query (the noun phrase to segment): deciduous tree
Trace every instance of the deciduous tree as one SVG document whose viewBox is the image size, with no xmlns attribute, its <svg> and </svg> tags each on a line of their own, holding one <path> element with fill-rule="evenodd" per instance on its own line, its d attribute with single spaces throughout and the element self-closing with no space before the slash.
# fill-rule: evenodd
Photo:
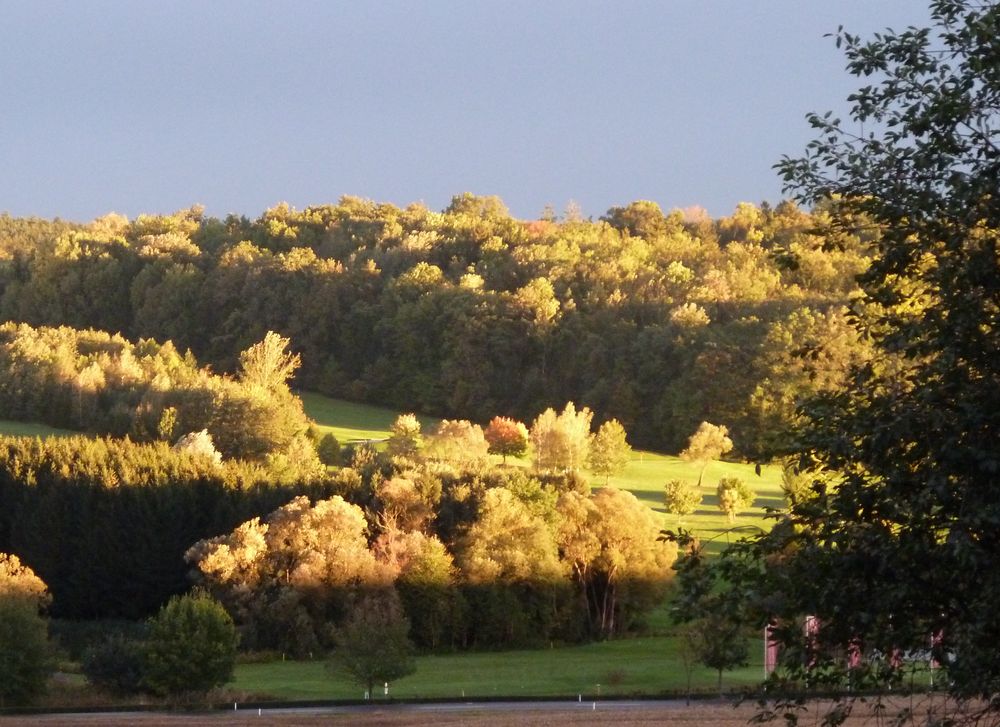
<svg viewBox="0 0 1000 727">
<path fill-rule="evenodd" d="M 485 465 L 488 458 L 488 444 L 481 427 L 466 420 L 442 420 L 427 440 L 426 451 L 428 458 L 448 463 L 460 467 L 467 468 Z"/>
<path fill-rule="evenodd" d="M 729 436 L 728 428 L 723 425 L 715 425 L 703 421 L 688 442 L 688 446 L 679 454 L 682 460 L 700 463 L 702 467 L 699 475 L 698 486 L 701 486 L 704 472 L 709 462 L 719 458 L 733 449 L 733 443 Z"/>
<path fill-rule="evenodd" d="M 694 512 L 703 499 L 703 494 L 697 486 L 685 481 L 675 479 L 667 482 L 664 488 L 665 506 L 667 512 L 676 514 L 679 518 Z"/>
<path fill-rule="evenodd" d="M 174 695 L 189 692 L 203 692 L 226 683 L 231 679 L 235 663 L 237 635 L 233 621 L 219 603 L 205 594 L 197 594 L 172 598 L 149 623 L 149 631 L 145 648 L 145 684 L 159 694 Z"/>
<path fill-rule="evenodd" d="M 558 539 L 563 560 L 568 563 L 588 605 L 588 614 L 592 631 L 604 637 L 613 636 L 625 630 L 632 620 L 640 616 L 662 597 L 671 574 L 670 567 L 676 556 L 676 545 L 657 541 L 659 528 L 652 511 L 629 492 L 611 487 L 602 488 L 589 497 L 573 491 L 561 494 L 558 506 L 560 520 Z"/>
<path fill-rule="evenodd" d="M 685 636 L 699 662 L 717 671 L 717 689 L 722 695 L 722 680 L 723 672 L 748 664 L 749 645 L 743 626 L 718 615 L 708 614 L 703 617 L 690 623 L 685 631 Z"/>
<path fill-rule="evenodd" d="M 501 455 L 505 465 L 508 456 L 521 457 L 527 452 L 529 437 L 528 431 L 524 424 L 511 418 L 495 416 L 484 431 L 484 435 L 489 445 L 489 453 Z"/>
<path fill-rule="evenodd" d="M 0 706 L 29 702 L 45 691 L 47 681 L 53 670 L 52 650 L 49 642 L 47 621 L 40 615 L 36 604 L 26 599 L 5 594 L 0 596 Z"/>
<path fill-rule="evenodd" d="M 47 621 L 39 613 L 50 601 L 45 584 L 26 566 L 22 565 L 16 556 L 0 553 L 0 706 L 28 702 L 44 692 L 48 678 L 53 669 L 52 649 L 49 643 Z"/>
<path fill-rule="evenodd" d="M 843 391 L 825 393 L 805 406 L 808 423 L 798 438 L 803 467 L 834 478 L 829 485 L 819 481 L 816 496 L 793 503 L 788 519 L 758 541 L 731 554 L 748 558 L 746 595 L 769 617 L 779 619 L 778 637 L 791 655 L 802 653 L 804 638 L 796 620 L 808 614 L 818 617 L 810 665 L 835 668 L 852 644 L 885 652 L 928 649 L 947 670 L 949 692 L 966 702 L 971 721 L 996 723 L 997 712 L 990 698 L 1000 690 L 1000 654 L 993 644 L 1000 627 L 997 523 L 1000 519 L 997 443 L 1000 439 L 1000 327 L 996 323 L 1000 298 L 1000 153 L 1000 47 L 997 43 L 1000 3 L 966 0 L 931 1 L 931 26 L 885 31 L 866 39 L 841 30 L 835 38 L 846 53 L 849 71 L 864 84 L 851 97 L 850 119 L 842 121 L 831 114 L 810 116 L 817 135 L 802 157 L 783 159 L 778 168 L 803 201 L 829 204 L 832 241 L 865 230 L 875 251 L 869 269 L 859 277 L 863 292 L 854 304 L 855 324 L 874 346 L 873 360 L 852 368 Z"/>
<path fill-rule="evenodd" d="M 577 412 L 574 402 L 568 402 L 562 412 L 558 414 L 551 408 L 547 409 L 535 419 L 531 427 L 530 434 L 533 447 L 535 468 L 542 471 L 576 472 L 585 464 L 589 448 L 590 426 L 593 414 L 586 406 Z"/>
<path fill-rule="evenodd" d="M 607 484 L 611 476 L 619 474 L 625 469 L 630 459 L 632 450 L 627 441 L 624 427 L 615 419 L 611 419 L 603 424 L 590 439 L 587 463 L 590 470 L 595 474 L 604 476 Z"/>
<path fill-rule="evenodd" d="M 0 553 L 0 597 L 23 599 L 33 605 L 36 610 L 46 608 L 52 601 L 46 585 L 34 572 L 31 568 L 23 564 L 15 554 Z"/>
<path fill-rule="evenodd" d="M 233 614 L 249 647 L 283 649 L 303 656 L 323 645 L 326 623 L 341 621 L 352 599 L 368 590 L 384 588 L 392 577 L 385 565 L 378 562 L 369 548 L 366 536 L 368 523 L 361 509 L 337 496 L 311 504 L 308 498 L 301 495 L 269 515 L 263 523 L 257 517 L 238 526 L 231 534 L 197 542 L 184 557 L 198 569 L 202 582 Z"/>
<path fill-rule="evenodd" d="M 719 482 L 716 491 L 719 509 L 726 514 L 729 522 L 734 522 L 738 512 L 752 505 L 756 496 L 748 484 L 738 477 L 722 477 Z"/>
<path fill-rule="evenodd" d="M 335 635 L 335 648 L 330 661 L 331 668 L 344 673 L 359 685 L 365 688 L 367 698 L 373 698 L 376 685 L 392 682 L 416 671 L 413 646 L 408 637 L 409 624 L 392 592 L 383 595 L 367 597 L 357 604 Z"/>
<path fill-rule="evenodd" d="M 390 427 L 390 434 L 387 444 L 387 450 L 390 455 L 410 459 L 416 458 L 423 444 L 423 439 L 420 422 L 414 414 L 406 413 L 398 416 Z"/>
<path fill-rule="evenodd" d="M 241 381 L 252 390 L 266 395 L 286 390 L 290 379 L 301 364 L 300 356 L 286 351 L 291 340 L 269 330 L 262 340 L 241 353 L 239 359 L 239 376 Z"/>
</svg>

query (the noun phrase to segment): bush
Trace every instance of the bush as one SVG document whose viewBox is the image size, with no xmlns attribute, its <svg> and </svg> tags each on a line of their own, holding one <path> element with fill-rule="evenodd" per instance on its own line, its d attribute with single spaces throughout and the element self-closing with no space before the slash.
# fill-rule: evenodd
<svg viewBox="0 0 1000 727">
<path fill-rule="evenodd" d="M 719 482 L 717 489 L 718 506 L 727 516 L 729 521 L 733 522 L 738 512 L 752 505 L 756 496 L 751 487 L 741 479 L 736 477 L 723 477 Z"/>
<path fill-rule="evenodd" d="M 682 516 L 693 513 L 701 502 L 703 497 L 698 487 L 690 483 L 676 479 L 667 482 L 664 488 L 665 508 L 667 512 Z"/>
<path fill-rule="evenodd" d="M 336 437 L 332 433 L 328 433 L 318 440 L 316 447 L 318 457 L 323 464 L 329 466 L 338 466 L 341 462 L 341 447 Z"/>
<path fill-rule="evenodd" d="M 157 694 L 172 695 L 188 692 L 203 692 L 226 683 L 231 679 L 235 663 L 237 636 L 233 622 L 223 607 L 211 597 L 201 593 L 172 598 L 151 621 L 145 656 L 145 684 Z"/>
<path fill-rule="evenodd" d="M 112 639 L 117 638 L 137 642 L 144 641 L 147 631 L 147 624 L 143 622 L 119 619 L 69 620 L 54 618 L 49 621 L 49 632 L 61 654 L 73 661 L 82 662 L 89 650 L 100 646 Z"/>
<path fill-rule="evenodd" d="M 91 684 L 116 694 L 129 694 L 139 692 L 143 685 L 145 653 L 142 643 L 119 634 L 111 636 L 102 643 L 92 647 L 85 652 L 81 665 L 83 674 Z"/>
<path fill-rule="evenodd" d="M 0 706 L 25 703 L 44 693 L 48 678 L 54 669 L 46 621 L 38 612 L 38 606 L 32 599 L 8 595 L 0 596 Z"/>
</svg>

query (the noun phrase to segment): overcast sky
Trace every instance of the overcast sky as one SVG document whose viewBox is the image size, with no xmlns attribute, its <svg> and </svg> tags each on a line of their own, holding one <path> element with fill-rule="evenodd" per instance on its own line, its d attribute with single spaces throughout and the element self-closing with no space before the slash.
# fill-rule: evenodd
<svg viewBox="0 0 1000 727">
<path fill-rule="evenodd" d="M 661 0 L 654 2 L 563 0 L 492 1 L 484 0 L 254 2 L 250 0 L 64 0 L 0 1 L 4 41 L 0 46 L 0 212 L 85 221 L 114 210 L 129 215 L 170 212 L 200 202 L 216 217 L 233 212 L 255 217 L 281 200 L 300 208 L 352 195 L 403 205 L 417 201 L 439 210 L 461 191 L 499 195 L 517 217 L 536 217 L 547 204 L 560 211 L 573 199 L 588 217 L 637 199 L 653 199 L 665 209 L 701 205 L 714 216 L 730 213 L 738 201 L 780 200 L 780 182 L 771 167 L 782 154 L 798 154 L 812 136 L 804 118 L 807 111 L 844 110 L 844 98 L 856 85 L 828 34 L 842 24 L 854 33 L 925 24 L 929 13 L 921 0 Z"/>
</svg>

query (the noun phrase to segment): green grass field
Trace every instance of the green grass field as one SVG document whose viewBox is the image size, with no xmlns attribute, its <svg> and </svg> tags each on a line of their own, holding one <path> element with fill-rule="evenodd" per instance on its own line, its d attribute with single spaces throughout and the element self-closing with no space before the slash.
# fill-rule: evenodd
<svg viewBox="0 0 1000 727">
<path fill-rule="evenodd" d="M 704 541 L 709 552 L 718 552 L 730 541 L 745 536 L 748 530 L 754 528 L 770 529 L 772 521 L 765 519 L 765 508 L 782 508 L 784 500 L 780 486 L 781 472 L 777 466 L 763 466 L 758 477 L 753 464 L 713 461 L 706 467 L 701 486 L 703 500 L 696 512 L 679 519 L 676 515 L 665 513 L 663 489 L 666 482 L 676 479 L 697 483 L 701 465 L 681 460 L 677 457 L 647 452 L 635 451 L 631 462 L 620 476 L 611 478 L 611 484 L 633 493 L 661 516 L 664 528 L 675 529 L 678 525 L 694 532 Z M 732 524 L 717 506 L 716 485 L 724 476 L 739 477 L 752 487 L 757 496 L 753 506 L 739 514 Z M 605 484 L 602 478 L 591 478 L 593 487 Z"/>
<path fill-rule="evenodd" d="M 50 427 L 46 425 L 37 423 L 6 420 L 0 419 L 0 434 L 12 436 L 35 436 L 39 437 L 56 436 L 70 436 L 80 434 L 80 432 Z"/>
<path fill-rule="evenodd" d="M 686 692 L 688 676 L 675 637 L 648 637 L 545 649 L 498 652 L 478 652 L 417 657 L 417 672 L 390 685 L 390 696 L 399 699 L 425 698 L 571 696 L 581 694 L 591 696 L 678 693 Z M 249 694 L 280 699 L 360 699 L 363 691 L 343 676 L 329 671 L 323 661 L 276 662 L 238 665 L 231 689 Z M 723 689 L 729 690 L 757 683 L 762 677 L 762 644 L 755 640 L 751 645 L 751 666 L 723 674 Z M 694 691 L 713 691 L 716 687 L 717 673 L 696 665 L 690 674 Z"/>
<path fill-rule="evenodd" d="M 379 440 L 389 437 L 389 428 L 400 413 L 390 409 L 334 399 L 310 392 L 298 392 L 307 414 L 324 434 L 331 431 L 342 445 L 361 440 Z M 437 420 L 429 417 L 418 416 L 422 429 L 429 430 L 437 425 Z"/>
</svg>

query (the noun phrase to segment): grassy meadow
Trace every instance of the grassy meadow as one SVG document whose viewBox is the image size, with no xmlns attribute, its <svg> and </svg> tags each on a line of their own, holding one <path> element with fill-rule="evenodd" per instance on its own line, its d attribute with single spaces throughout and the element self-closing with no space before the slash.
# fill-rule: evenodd
<svg viewBox="0 0 1000 727">
<path fill-rule="evenodd" d="M 23 422 L 10 420 L 0 419 L 0 434 L 11 436 L 29 436 L 33 437 L 64 436 L 68 436 L 79 434 L 79 432 L 51 427 L 43 424 L 30 422 Z"/>
<path fill-rule="evenodd" d="M 312 419 L 323 434 L 332 433 L 342 445 L 358 441 L 381 440 L 389 437 L 389 428 L 400 413 L 391 409 L 334 399 L 313 392 L 297 392 L 303 402 L 306 413 Z M 422 429 L 428 430 L 435 426 L 438 420 L 428 417 L 418 416 Z"/>
<path fill-rule="evenodd" d="M 390 697 L 398 699 L 482 697 L 609 696 L 679 694 L 687 692 L 688 676 L 678 638 L 667 636 L 627 639 L 547 649 L 418 656 L 416 673 L 390 684 Z M 323 660 L 242 664 L 237 666 L 235 678 L 227 687 L 237 692 L 281 699 L 361 699 L 362 690 L 343 676 L 330 671 Z M 728 691 L 758 683 L 762 677 L 762 643 L 756 640 L 751 643 L 751 666 L 723 674 L 723 689 Z M 717 672 L 692 664 L 690 677 L 693 691 L 703 692 L 716 690 Z"/>
</svg>

